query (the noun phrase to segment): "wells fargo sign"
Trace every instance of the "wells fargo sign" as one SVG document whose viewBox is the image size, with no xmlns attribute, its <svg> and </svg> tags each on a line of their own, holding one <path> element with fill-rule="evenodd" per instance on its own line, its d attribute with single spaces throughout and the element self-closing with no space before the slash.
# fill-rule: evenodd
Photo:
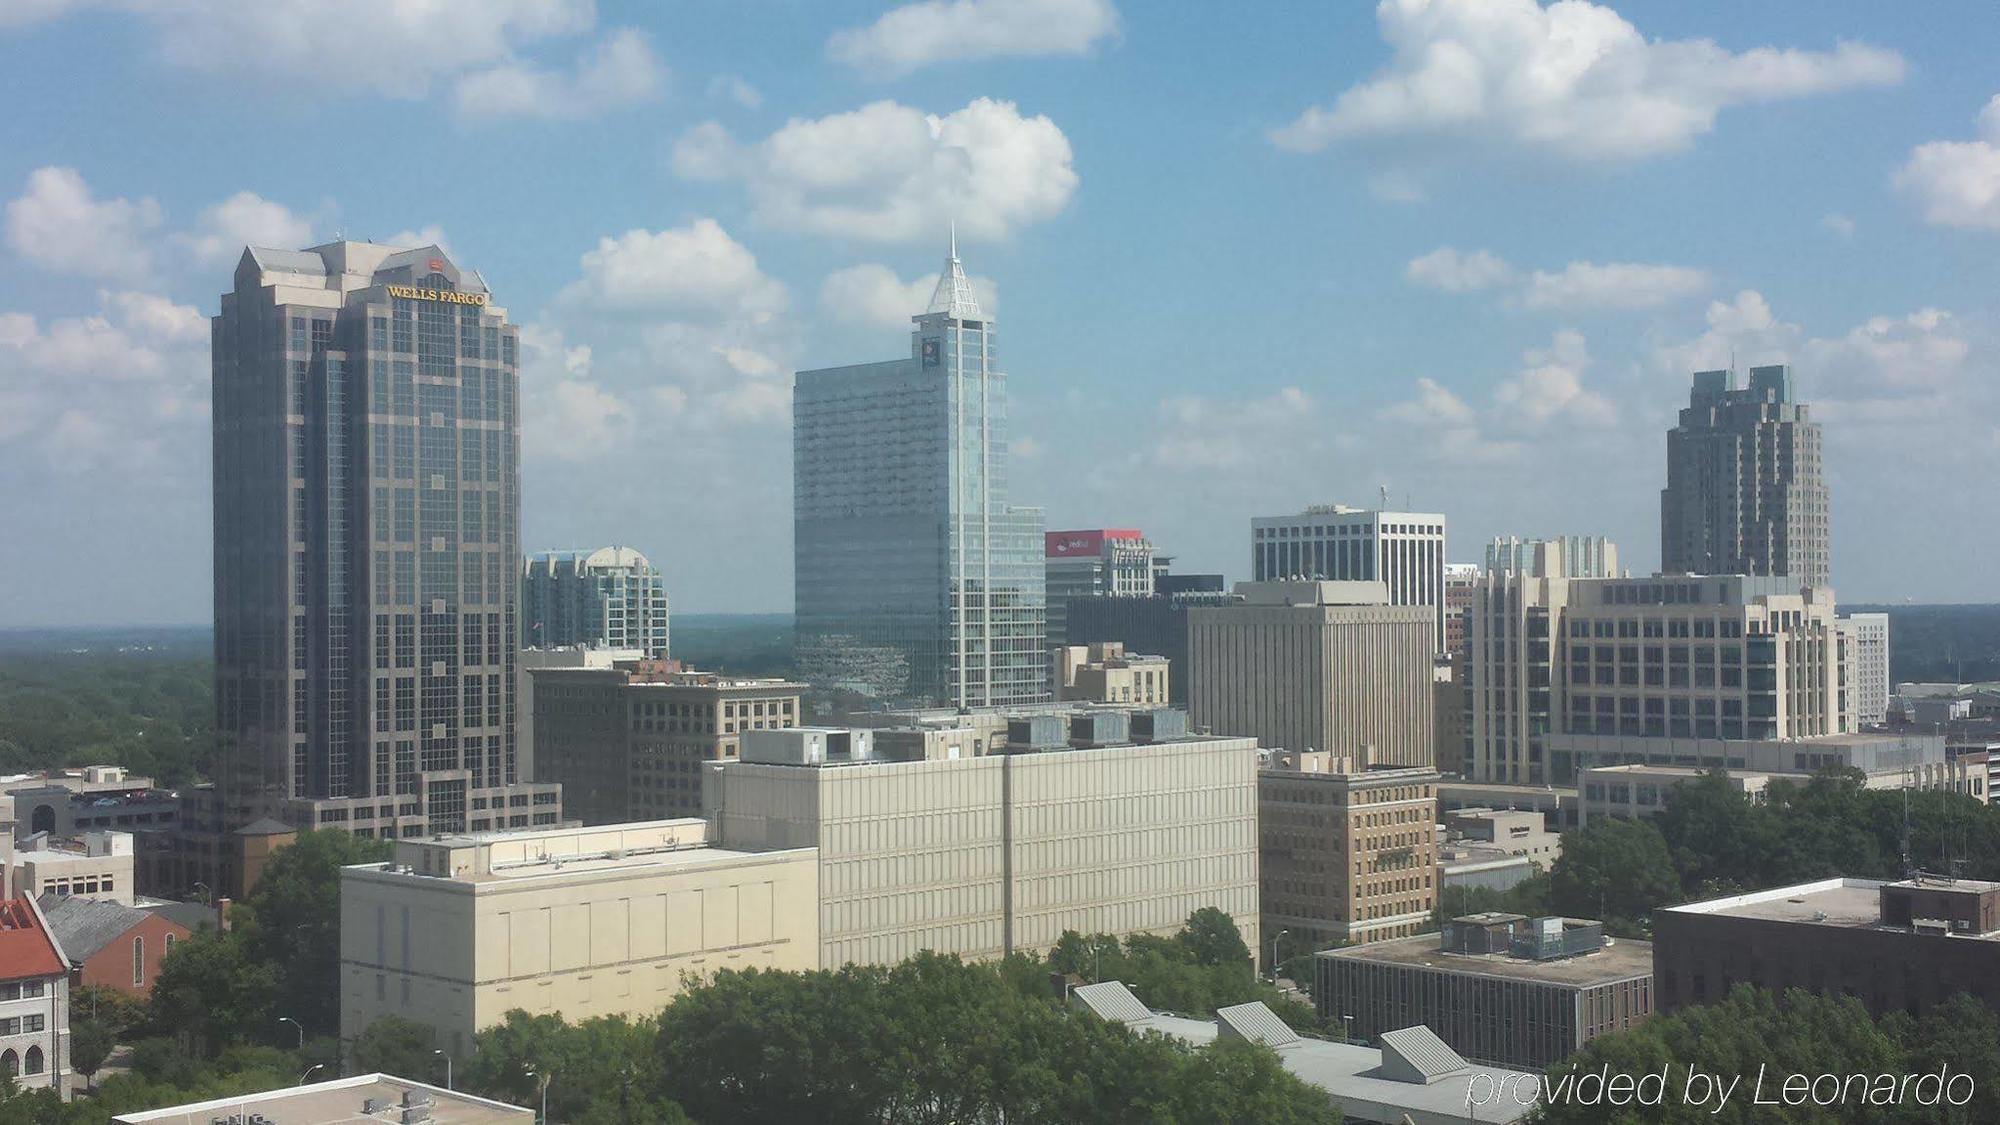
<svg viewBox="0 0 2000 1125">
<path fill-rule="evenodd" d="M 385 287 L 390 296 L 397 298 L 434 301 L 449 303 L 475 305 L 486 305 L 488 296 L 478 293 L 462 293 L 448 290 L 426 289 L 403 286 L 390 285 Z"/>
</svg>

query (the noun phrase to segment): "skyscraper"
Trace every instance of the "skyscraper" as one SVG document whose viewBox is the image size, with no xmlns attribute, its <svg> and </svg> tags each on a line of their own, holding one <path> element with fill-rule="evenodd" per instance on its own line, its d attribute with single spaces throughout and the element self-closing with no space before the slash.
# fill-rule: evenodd
<svg viewBox="0 0 2000 1125">
<path fill-rule="evenodd" d="M 1680 411 L 1678 425 L 1667 434 L 1668 479 L 1661 496 L 1662 572 L 1669 574 L 1788 576 L 1804 587 L 1830 583 L 1828 492 L 1822 474 L 1820 428 L 1810 420 L 1808 405 L 1795 401 L 1791 369 L 1781 365 L 1751 368 L 1748 388 L 1738 388 L 1732 371 L 1707 371 L 1694 374 L 1689 406 Z"/>
<path fill-rule="evenodd" d="M 549 648 L 573 645 L 639 649 L 652 658 L 665 658 L 669 651 L 669 603 L 660 571 L 635 549 L 607 546 L 593 551 L 548 551 L 529 558 L 525 564 L 522 593 L 523 642 L 529 646 Z"/>
<path fill-rule="evenodd" d="M 1434 618 L 1434 652 L 1446 652 L 1444 592 L 1446 518 L 1441 514 L 1365 510 L 1336 504 L 1310 507 L 1296 516 L 1257 517 L 1252 519 L 1252 576 L 1257 582 L 1293 578 L 1344 581 L 1380 581 L 1386 584 L 1392 605 L 1430 607 Z"/>
<path fill-rule="evenodd" d="M 1153 595 L 1157 560 L 1151 545 L 1137 529 L 1106 528 L 1047 532 L 1045 538 L 1047 639 L 1050 646 L 1065 645 L 1066 603 L 1069 598 L 1107 596 L 1137 597 Z"/>
<path fill-rule="evenodd" d="M 982 313 L 953 245 L 928 310 L 915 318 L 908 358 L 797 373 L 794 395 L 794 468 L 796 620 L 800 669 L 813 686 L 853 691 L 880 699 L 943 702 L 969 707 L 1047 701 L 1042 512 L 1008 504 L 1005 380 L 996 363 L 993 322 Z"/>
<path fill-rule="evenodd" d="M 557 823 L 560 787 L 528 784 L 531 771 L 515 741 L 519 511 L 517 334 L 477 273 L 459 268 L 442 249 L 337 242 L 302 251 L 247 248 L 213 322 L 214 584 L 219 813 L 225 831 L 262 817 L 385 837 Z"/>
</svg>

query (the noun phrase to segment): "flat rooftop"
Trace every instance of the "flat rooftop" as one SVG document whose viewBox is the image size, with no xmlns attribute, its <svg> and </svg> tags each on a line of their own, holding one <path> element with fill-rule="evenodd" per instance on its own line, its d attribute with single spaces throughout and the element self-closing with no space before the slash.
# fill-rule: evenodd
<svg viewBox="0 0 2000 1125">
<path fill-rule="evenodd" d="M 1885 886 L 1909 885 L 1909 880 L 1898 883 L 1872 879 L 1837 878 L 1667 908 L 1666 912 L 1681 914 L 1702 914 L 1844 928 L 1875 928 L 1880 926 L 1880 891 Z M 1969 893 L 1980 893 L 2000 889 L 2000 883 L 1961 879 L 1949 883 L 1926 879 L 1920 884 L 1929 889 L 1951 889 Z M 2000 940 L 2000 935 L 1958 934 L 1961 939 Z M 1899 932 L 1910 932 L 1903 927 L 1886 927 Z"/>
<path fill-rule="evenodd" d="M 1653 974 L 1652 943 L 1629 939 L 1610 939 L 1599 951 L 1563 959 L 1535 961 L 1498 954 L 1465 954 L 1445 952 L 1441 947 L 1442 934 L 1431 933 L 1320 952 L 1317 956 L 1418 967 L 1465 974 L 1580 987 Z"/>
<path fill-rule="evenodd" d="M 345 1125 L 349 1123 L 399 1121 L 402 1101 L 407 1093 L 430 1100 L 429 1121 L 437 1125 L 526 1125 L 536 1118 L 532 1110 L 378 1073 L 115 1116 L 112 1121 L 129 1125 L 204 1125 L 233 1114 L 261 1114 L 275 1125 Z M 369 1101 L 381 1101 L 384 1107 L 371 1114 L 364 1112 Z"/>
</svg>

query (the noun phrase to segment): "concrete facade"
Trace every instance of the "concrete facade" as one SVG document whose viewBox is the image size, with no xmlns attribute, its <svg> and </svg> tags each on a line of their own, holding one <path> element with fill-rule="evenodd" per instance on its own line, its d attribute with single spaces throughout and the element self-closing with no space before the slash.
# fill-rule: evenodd
<svg viewBox="0 0 2000 1125">
<path fill-rule="evenodd" d="M 32 896 L 0 900 L 0 1071 L 11 1075 L 18 1088 L 65 1090 L 65 1077 L 69 1068 L 69 968 L 67 956 Z"/>
<path fill-rule="evenodd" d="M 1218 734 L 1253 737 L 1264 747 L 1302 751 L 1325 750 L 1363 765 L 1430 766 L 1434 763 L 1433 695 L 1435 646 L 1431 636 L 1431 608 L 1391 605 L 1380 582 L 1239 582 L 1243 603 L 1195 608 L 1190 613 L 1190 722 Z"/>
<path fill-rule="evenodd" d="M 10 849 L 11 883 L 21 894 L 66 897 L 74 895 L 130 905 L 135 892 L 135 851 L 133 834 L 121 832 L 92 832 L 75 841 L 57 841 L 37 836 L 18 850 Z"/>
<path fill-rule="evenodd" d="M 708 845 L 704 821 L 687 819 L 399 842 L 392 862 L 344 868 L 341 886 L 341 1034 L 349 1043 L 376 1019 L 393 1013 L 437 1027 L 442 1045 L 455 1054 L 467 1049 L 475 1032 L 498 1022 L 512 1009 L 560 1015 L 571 1022 L 595 1016 L 652 1014 L 680 990 L 683 972 L 702 976 L 724 968 L 811 969 L 818 967 L 818 868 L 811 848 L 742 852 Z"/>
<path fill-rule="evenodd" d="M 979 959 L 1045 951 L 1067 931 L 1172 934 L 1194 910 L 1212 905 L 1233 917 L 1252 949 L 1258 945 L 1257 756 L 1253 739 L 1192 738 L 1155 744 L 1022 752 L 919 762 L 832 760 L 814 764 L 742 760 L 710 766 L 707 808 L 719 844 L 733 848 L 816 848 L 819 868 L 821 965 L 893 964 L 925 949 Z M 743 757 L 761 740 L 781 745 L 794 732 L 752 732 Z"/>
<path fill-rule="evenodd" d="M 1052 679 L 1056 700 L 1165 707 L 1170 704 L 1171 662 L 1164 656 L 1128 653 L 1120 642 L 1052 648 Z"/>
<path fill-rule="evenodd" d="M 1267 945 L 1283 930 L 1293 951 L 1404 936 L 1427 929 L 1437 902 L 1436 771 L 1423 767 L 1354 771 L 1351 761 L 1336 761 L 1324 752 L 1300 755 L 1289 752 L 1270 755 L 1258 776 L 1261 904 L 1261 925 Z"/>
<path fill-rule="evenodd" d="M 1312 506 L 1296 516 L 1258 517 L 1252 519 L 1252 578 L 1257 581 L 1292 579 L 1383 582 L 1391 605 L 1425 607 L 1433 622 L 1433 652 L 1447 652 L 1444 605 L 1446 541 L 1446 519 L 1444 514 L 1363 510 L 1343 505 Z"/>
<path fill-rule="evenodd" d="M 1888 722 L 1891 687 L 1889 615 L 1885 613 L 1857 613 L 1838 619 L 1842 666 L 1841 685 L 1848 730 L 1861 730 L 1882 726 Z"/>
</svg>

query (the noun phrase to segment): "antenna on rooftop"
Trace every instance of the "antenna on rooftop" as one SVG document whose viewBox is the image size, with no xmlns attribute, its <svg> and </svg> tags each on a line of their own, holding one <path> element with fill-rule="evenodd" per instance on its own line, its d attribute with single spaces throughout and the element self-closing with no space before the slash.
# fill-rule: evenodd
<svg viewBox="0 0 2000 1125">
<path fill-rule="evenodd" d="M 1386 483 L 1379 488 L 1381 510 L 1387 510 L 1388 506 L 1388 492 Z"/>
</svg>

